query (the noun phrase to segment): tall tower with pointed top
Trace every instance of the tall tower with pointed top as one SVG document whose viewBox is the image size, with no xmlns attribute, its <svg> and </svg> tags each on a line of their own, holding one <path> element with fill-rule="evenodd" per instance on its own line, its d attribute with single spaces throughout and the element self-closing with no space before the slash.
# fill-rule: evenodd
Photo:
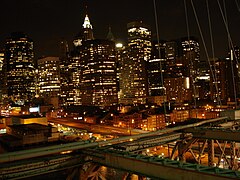
<svg viewBox="0 0 240 180">
<path fill-rule="evenodd" d="M 109 25 L 109 30 L 107 35 L 107 39 L 111 41 L 115 41 L 115 39 L 110 26 Z"/>
<path fill-rule="evenodd" d="M 82 27 L 81 32 L 80 30 L 79 34 L 77 34 L 73 42 L 76 47 L 79 46 L 83 45 L 82 44 L 82 41 L 92 40 L 94 39 L 93 32 L 93 28 L 90 22 L 90 20 L 87 14 L 86 14 Z"/>
<path fill-rule="evenodd" d="M 93 29 L 89 19 L 88 15 L 86 14 L 83 25 L 83 39 L 84 41 L 88 40 L 92 40 L 94 39 L 93 34 Z"/>
</svg>

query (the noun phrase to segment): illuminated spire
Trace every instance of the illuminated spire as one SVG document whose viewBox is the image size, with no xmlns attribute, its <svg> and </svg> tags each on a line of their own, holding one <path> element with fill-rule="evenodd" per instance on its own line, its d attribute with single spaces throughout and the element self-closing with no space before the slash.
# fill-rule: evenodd
<svg viewBox="0 0 240 180">
<path fill-rule="evenodd" d="M 83 25 L 83 28 L 88 29 L 92 29 L 92 26 L 89 19 L 88 15 L 86 14 Z"/>
</svg>

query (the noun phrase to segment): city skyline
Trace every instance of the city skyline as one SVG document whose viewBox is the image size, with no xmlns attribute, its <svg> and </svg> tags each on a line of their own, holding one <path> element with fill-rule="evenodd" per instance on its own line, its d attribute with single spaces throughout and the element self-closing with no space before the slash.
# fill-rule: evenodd
<svg viewBox="0 0 240 180">
<path fill-rule="evenodd" d="M 151 27 L 154 37 L 155 31 L 155 24 L 153 2 L 139 1 L 134 0 L 130 2 L 125 1 L 113 2 L 106 0 L 100 2 L 95 0 L 85 2 L 74 0 L 70 2 L 65 0 L 59 1 L 52 0 L 50 1 L 44 1 L 36 0 L 32 1 L 26 0 L 19 2 L 15 0 L 7 1 L 2 1 L 1 12 L 2 32 L 0 36 L 0 44 L 2 48 L 7 37 L 9 37 L 11 32 L 18 31 L 26 32 L 29 37 L 34 41 L 35 58 L 52 55 L 59 56 L 59 45 L 61 38 L 66 39 L 71 46 L 75 35 L 81 30 L 85 12 L 88 12 L 93 29 L 96 38 L 105 39 L 107 35 L 109 26 L 111 26 L 115 38 L 120 41 L 126 43 L 127 33 L 127 23 L 136 20 L 141 20 Z M 156 1 L 160 39 L 168 40 L 175 39 L 186 36 L 187 32 L 184 7 L 184 1 L 170 0 L 172 1 Z M 217 2 L 209 2 L 209 8 L 211 16 L 213 37 L 216 57 L 225 57 L 227 53 L 227 35 L 226 31 Z M 234 0 L 225 2 L 230 34 L 234 45 L 239 45 L 240 38 L 237 34 L 238 32 L 237 23 L 240 19 L 240 12 L 238 8 L 239 2 Z M 201 2 L 193 1 L 200 23 L 203 34 L 207 44 L 207 48 L 210 49 L 210 41 L 207 13 L 206 2 Z M 188 11 L 190 35 L 196 36 L 201 40 L 196 22 L 191 5 L 191 1 L 186 1 Z M 201 56 L 205 57 L 203 48 L 201 46 Z M 88 6 L 87 11 L 85 7 L 86 3 Z M 212 54 L 210 50 L 208 53 Z M 223 3 L 221 2 L 223 8 Z"/>
</svg>

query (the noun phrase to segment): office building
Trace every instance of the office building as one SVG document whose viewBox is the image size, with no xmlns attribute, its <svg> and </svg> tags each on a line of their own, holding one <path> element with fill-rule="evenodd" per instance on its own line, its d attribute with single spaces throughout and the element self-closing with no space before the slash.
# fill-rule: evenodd
<svg viewBox="0 0 240 180">
<path fill-rule="evenodd" d="M 0 73 L 2 73 L 4 68 L 3 65 L 4 67 L 4 60 L 5 59 L 4 55 L 5 57 L 4 52 L 3 50 L 0 50 Z"/>
<path fill-rule="evenodd" d="M 239 47 L 235 46 L 232 50 L 230 50 L 228 55 L 226 59 L 227 60 L 229 65 L 227 66 L 231 68 L 228 69 L 229 72 L 231 71 L 231 73 L 226 74 L 229 76 L 227 76 L 229 80 L 228 80 L 230 84 L 229 86 L 230 86 L 228 94 L 229 101 L 236 101 L 236 99 L 240 98 L 240 91 L 239 93 L 240 85 L 240 68 L 239 64 L 240 58 L 240 51 Z"/>
<path fill-rule="evenodd" d="M 121 43 L 116 43 L 116 48 L 117 66 L 117 77 L 119 86 L 118 93 L 118 99 L 120 104 L 131 104 L 130 102 L 132 101 L 131 96 L 130 86 L 126 86 L 131 83 L 130 82 L 129 74 L 130 70 L 130 61 L 127 61 L 128 58 L 127 47 L 125 46 Z"/>
<path fill-rule="evenodd" d="M 168 101 L 174 101 L 178 103 L 181 103 L 192 100 L 192 90 L 190 87 L 190 78 L 188 77 L 176 77 L 174 78 L 165 78 L 164 81 L 164 86 L 166 89 L 167 102 Z"/>
<path fill-rule="evenodd" d="M 181 103 L 188 101 L 189 102 L 195 98 L 200 97 L 199 96 L 196 84 L 196 80 L 199 75 L 199 69 L 200 55 L 199 44 L 197 39 L 193 37 L 183 38 L 173 41 L 169 41 L 165 43 L 166 52 L 166 64 L 164 70 L 164 86 L 166 91 L 167 101 L 175 101 Z"/>
<path fill-rule="evenodd" d="M 43 97 L 46 103 L 51 104 L 56 108 L 58 108 L 59 104 L 60 83 L 60 79 L 59 62 L 59 58 L 57 57 L 46 57 L 38 60 L 38 70 L 39 76 L 38 81 L 40 93 L 40 97 Z"/>
<path fill-rule="evenodd" d="M 6 71 L 7 81 L 6 79 L 8 97 L 15 103 L 20 105 L 24 105 L 25 103 L 29 102 L 34 98 L 35 94 L 35 74 L 33 56 L 34 58 L 33 47 L 33 42 L 27 35 L 23 33 L 18 32 L 16 33 L 12 33 L 10 37 L 6 40 L 5 47 L 6 67 L 7 67 Z"/>
<path fill-rule="evenodd" d="M 4 55 L 4 51 L 0 50 L 0 104 L 4 103 L 3 102 L 3 98 L 4 88 L 6 87 L 5 84 L 6 80 L 5 79 L 4 64 L 4 59 L 5 59 Z"/>
<path fill-rule="evenodd" d="M 151 56 L 151 31 L 146 25 L 141 22 L 132 22 L 127 24 L 128 34 L 128 40 L 127 51 L 128 53 L 126 58 L 124 58 L 123 66 L 125 67 L 121 70 L 128 74 L 124 74 L 127 79 L 120 79 L 122 86 L 126 88 L 121 89 L 123 94 L 122 102 L 126 104 L 134 104 L 138 103 L 142 104 L 146 103 L 146 100 L 148 95 L 148 91 L 147 68 L 147 64 Z M 124 101 L 124 97 L 126 100 L 128 101 Z"/>
<path fill-rule="evenodd" d="M 239 58 L 238 53 L 238 48 L 235 48 L 235 50 L 230 50 L 229 54 L 228 55 L 225 59 L 213 59 L 211 62 L 210 60 L 213 71 L 213 75 L 215 76 L 215 80 L 211 74 L 211 91 L 212 97 L 214 101 L 220 103 L 219 101 L 221 100 L 221 104 L 227 104 L 230 102 L 236 103 L 238 96 L 239 86 L 238 88 L 239 80 L 238 62 Z"/>
<path fill-rule="evenodd" d="M 68 44 L 66 40 L 61 40 L 60 45 L 59 65 L 60 71 L 60 85 L 61 83 L 60 90 L 60 97 L 59 102 L 62 107 L 70 105 L 74 103 L 73 100 L 73 96 L 71 92 L 73 88 L 73 84 L 71 78 L 71 72 L 69 67 L 70 63 L 70 53 Z"/>
<path fill-rule="evenodd" d="M 152 54 L 150 61 L 149 59 L 148 68 L 148 72 L 149 90 L 149 96 L 162 96 L 165 94 L 164 90 L 163 83 L 166 67 L 166 43 L 163 41 L 158 44 L 159 43 L 155 42 L 153 43 Z"/>
<path fill-rule="evenodd" d="M 190 38 L 183 38 L 181 39 L 182 49 L 183 62 L 182 63 L 185 68 L 187 71 L 185 75 L 186 76 L 190 76 L 192 79 L 194 83 L 196 78 L 199 74 L 199 68 L 198 66 L 200 62 L 200 50 L 199 43 L 197 39 L 193 37 L 188 37 Z"/>
<path fill-rule="evenodd" d="M 211 99 L 210 86 L 210 74 L 209 63 L 206 61 L 200 61 L 199 65 L 198 63 L 199 74 L 196 78 L 195 86 L 197 91 L 198 99 L 199 100 L 209 100 Z"/>
<path fill-rule="evenodd" d="M 80 60 L 81 58 L 81 66 L 82 74 L 80 78 L 80 83 L 81 99 L 82 105 L 90 105 L 104 107 L 109 107 L 117 104 L 117 91 L 116 68 L 116 63 L 115 46 L 114 42 L 107 40 L 103 40 L 98 39 L 92 40 L 84 41 L 80 49 L 81 55 Z"/>
<path fill-rule="evenodd" d="M 70 52 L 69 57 L 69 62 L 67 68 L 67 75 L 69 75 L 67 80 L 68 84 L 64 90 L 64 94 L 62 98 L 65 101 L 61 104 L 64 106 L 75 105 L 82 105 L 81 93 L 80 89 L 80 85 L 82 77 L 82 74 L 84 66 L 83 60 L 81 59 L 83 54 L 82 53 L 83 45 L 85 41 L 89 41 L 94 39 L 93 34 L 93 28 L 90 22 L 88 15 L 86 15 L 81 29 L 79 33 L 75 36 L 75 38 L 73 42 L 74 46 L 73 50 Z"/>
</svg>

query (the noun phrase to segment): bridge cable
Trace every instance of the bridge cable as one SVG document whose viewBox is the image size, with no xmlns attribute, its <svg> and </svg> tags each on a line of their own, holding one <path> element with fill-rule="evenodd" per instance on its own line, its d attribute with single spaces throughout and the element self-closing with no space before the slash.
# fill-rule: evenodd
<svg viewBox="0 0 240 180">
<path fill-rule="evenodd" d="M 214 60 L 215 61 L 215 55 L 214 42 L 212 32 L 212 26 L 210 13 L 209 8 L 209 4 L 208 0 L 206 0 L 207 12 L 208 18 L 209 28 L 210 36 L 211 44 L 212 52 L 212 56 Z M 215 62 L 214 63 L 214 68 L 215 66 Z"/>
<path fill-rule="evenodd" d="M 233 45 L 231 49 L 231 42 L 230 44 L 231 39 L 229 38 L 230 36 L 231 38 L 230 33 L 228 37 L 228 43 L 230 52 L 230 55 L 231 69 L 232 77 L 233 89 L 234 93 L 235 107 L 236 109 L 237 107 L 237 102 L 236 87 L 234 77 L 233 61 L 234 60 L 233 53 L 235 53 L 235 49 Z M 229 27 L 229 25 L 227 16 L 227 12 L 225 0 L 223 0 L 224 8 L 224 12 L 226 20 L 226 26 Z M 236 56 L 235 54 L 235 59 L 237 59 Z"/>
<path fill-rule="evenodd" d="M 233 60 L 235 59 L 238 65 L 238 62 L 234 46 L 232 40 L 229 29 L 227 15 L 225 0 L 223 0 L 224 11 L 223 13 L 222 7 L 219 1 L 220 0 L 217 0 L 218 4 L 224 23 L 227 33 L 228 37 L 228 44 L 230 52 L 231 71 L 232 75 L 232 79 L 234 95 L 235 107 L 236 109 L 237 105 L 237 101 L 236 88 L 234 77 Z"/>
<path fill-rule="evenodd" d="M 233 41 L 232 40 L 229 29 L 228 24 L 223 11 L 220 3 L 219 0 L 217 0 L 218 4 L 222 17 L 224 24 L 226 29 L 230 44 L 230 47 L 234 49 Z M 235 50 L 234 53 L 233 53 L 236 59 L 237 64 L 239 64 L 236 53 L 235 54 Z"/>
<path fill-rule="evenodd" d="M 211 74 L 213 78 L 213 82 L 214 82 L 217 94 L 218 101 L 218 105 L 221 105 L 221 102 L 218 89 L 217 82 L 214 74 L 213 71 L 210 61 L 208 52 L 207 50 L 205 41 L 203 35 L 200 24 L 198 18 L 194 4 L 192 0 L 191 0 L 191 4 L 193 9 L 194 14 L 198 27 L 199 31 L 203 44 L 204 50 L 206 54 L 210 70 Z"/>
<path fill-rule="evenodd" d="M 157 36 L 158 50 L 158 54 L 160 61 L 159 60 L 160 69 L 161 83 L 164 90 L 164 95 L 166 98 L 166 90 L 164 86 L 164 82 L 162 68 L 163 70 L 162 66 L 161 59 L 160 44 L 159 31 L 157 12 L 156 6 L 156 2 L 157 1 L 153 0 L 154 11 L 155 23 L 156 32 Z M 166 114 L 167 114 L 166 110 L 166 106 L 165 97 L 163 103 L 164 108 L 164 112 L 165 120 L 167 120 L 166 117 L 167 117 Z"/>
<path fill-rule="evenodd" d="M 215 53 L 214 44 L 212 32 L 212 26 L 211 17 L 209 9 L 209 4 L 208 0 L 206 0 L 207 13 L 208 17 L 209 30 L 211 43 L 212 55 L 213 63 L 212 67 L 213 66 L 215 78 L 216 81 L 215 82 L 216 85 L 218 81 L 217 80 L 217 75 L 216 64 L 216 60 Z M 220 102 L 219 104 L 221 104 L 221 102 L 218 91 L 217 94 L 217 98 L 218 102 Z"/>
<path fill-rule="evenodd" d="M 197 106 L 196 98 L 196 94 L 195 79 L 194 81 L 192 72 L 194 71 L 192 71 L 194 66 L 193 63 L 194 65 L 193 60 L 191 55 L 191 51 L 190 53 L 190 65 L 191 63 L 190 70 L 190 76 L 192 83 L 193 87 L 194 99 L 194 107 L 196 110 L 196 119 L 198 115 Z M 190 34 L 189 21 L 187 7 L 186 0 L 184 0 L 185 17 L 186 19 L 187 35 L 188 42 L 189 48 L 190 52 L 191 50 L 190 45 Z"/>
<path fill-rule="evenodd" d="M 240 12 L 240 6 L 237 0 L 235 0 L 235 2 L 237 6 L 238 11 Z"/>
</svg>

